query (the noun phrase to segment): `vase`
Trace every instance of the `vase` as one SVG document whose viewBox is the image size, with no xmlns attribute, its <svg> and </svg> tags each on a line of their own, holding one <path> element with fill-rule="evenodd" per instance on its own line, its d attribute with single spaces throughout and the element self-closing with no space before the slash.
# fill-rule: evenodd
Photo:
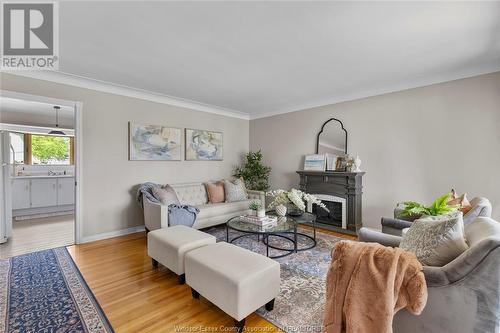
<svg viewBox="0 0 500 333">
<path fill-rule="evenodd" d="M 265 209 L 261 209 L 257 210 L 257 217 L 262 218 L 264 218 L 266 216 L 265 211 Z"/>
<path fill-rule="evenodd" d="M 355 156 L 357 157 L 354 160 L 354 170 L 352 171 L 357 172 L 361 172 L 360 165 L 361 167 L 361 158 L 360 160 L 359 156 Z"/>
<path fill-rule="evenodd" d="M 287 208 L 288 214 L 288 215 L 296 217 L 301 216 L 304 212 L 296 206 L 292 204 Z"/>
<path fill-rule="evenodd" d="M 287 212 L 287 207 L 284 205 L 279 205 L 277 206 L 276 206 L 275 210 L 277 215 L 280 216 L 285 216 Z"/>
</svg>

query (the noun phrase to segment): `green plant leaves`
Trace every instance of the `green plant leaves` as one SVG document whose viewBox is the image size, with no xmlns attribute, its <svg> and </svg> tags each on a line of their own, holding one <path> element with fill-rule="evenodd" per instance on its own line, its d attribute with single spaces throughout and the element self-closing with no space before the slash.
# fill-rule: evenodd
<svg viewBox="0 0 500 333">
<path fill-rule="evenodd" d="M 269 176 L 271 171 L 270 167 L 263 165 L 262 161 L 263 157 L 261 150 L 254 152 L 250 151 L 246 156 L 246 161 L 244 165 L 235 169 L 233 176 L 238 178 L 240 177 L 244 179 L 246 187 L 252 190 L 267 191 L 269 188 Z"/>
<path fill-rule="evenodd" d="M 448 214 L 457 210 L 462 206 L 460 205 L 447 205 L 451 197 L 452 193 L 447 193 L 437 198 L 430 206 L 424 206 L 424 205 L 414 201 L 409 201 L 403 202 L 404 208 L 401 213 L 402 216 L 423 215 L 429 215 L 433 216 L 444 215 Z"/>
</svg>

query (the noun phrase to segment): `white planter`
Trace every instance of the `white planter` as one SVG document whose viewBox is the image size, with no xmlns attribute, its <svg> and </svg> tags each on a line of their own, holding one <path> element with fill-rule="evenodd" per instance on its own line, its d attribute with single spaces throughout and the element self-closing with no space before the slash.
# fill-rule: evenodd
<svg viewBox="0 0 500 333">
<path fill-rule="evenodd" d="M 262 218 L 266 216 L 265 211 L 265 209 L 259 209 L 257 212 L 257 216 L 260 218 Z"/>
<path fill-rule="evenodd" d="M 276 206 L 275 210 L 278 216 L 285 216 L 287 211 L 287 207 L 284 205 L 280 205 Z"/>
</svg>

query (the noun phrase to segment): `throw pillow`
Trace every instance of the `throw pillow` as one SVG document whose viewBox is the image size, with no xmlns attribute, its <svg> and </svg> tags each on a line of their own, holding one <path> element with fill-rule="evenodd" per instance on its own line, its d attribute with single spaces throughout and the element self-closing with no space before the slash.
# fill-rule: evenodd
<svg viewBox="0 0 500 333">
<path fill-rule="evenodd" d="M 210 203 L 221 203 L 225 201 L 225 197 L 224 182 L 220 181 L 212 183 L 205 183 L 205 185 L 208 197 Z"/>
<path fill-rule="evenodd" d="M 421 263 L 428 266 L 444 266 L 465 251 L 468 247 L 464 235 L 463 215 L 460 211 L 449 215 L 439 216 L 428 216 L 414 221 L 411 226 L 405 234 L 403 234 L 400 246 L 403 249 L 414 253 Z"/>
<path fill-rule="evenodd" d="M 167 185 L 163 187 L 162 188 L 158 187 L 153 188 L 152 192 L 156 199 L 160 201 L 162 205 L 178 204 L 180 203 L 178 199 L 177 195 L 175 191 L 171 186 Z"/>
<path fill-rule="evenodd" d="M 226 202 L 230 202 L 243 201 L 248 199 L 248 197 L 246 189 L 244 182 L 242 178 L 239 178 L 233 181 L 225 180 L 224 181 L 224 186 L 225 192 Z"/>
<path fill-rule="evenodd" d="M 461 205 L 461 208 L 459 209 L 464 215 L 468 213 L 472 208 L 472 206 L 467 198 L 467 194 L 465 192 L 462 196 L 457 196 L 453 189 L 452 192 L 452 196 L 451 200 L 449 200 L 447 204 L 450 205 L 457 205 L 457 204 Z"/>
</svg>

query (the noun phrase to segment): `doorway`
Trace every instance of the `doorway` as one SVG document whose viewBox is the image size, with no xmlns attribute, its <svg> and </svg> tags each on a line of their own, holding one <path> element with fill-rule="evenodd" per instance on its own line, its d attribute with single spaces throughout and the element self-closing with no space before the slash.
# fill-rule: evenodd
<svg viewBox="0 0 500 333">
<path fill-rule="evenodd" d="M 3 200 L 2 204 L 5 209 L 0 220 L 0 259 L 51 248 L 72 245 L 79 242 L 79 234 L 80 190 L 79 184 L 81 159 L 79 143 L 81 142 L 80 123 L 79 119 L 82 103 L 71 101 L 55 99 L 6 91 L 2 91 L 0 106 L 0 129 L 2 137 L 2 185 Z"/>
</svg>

